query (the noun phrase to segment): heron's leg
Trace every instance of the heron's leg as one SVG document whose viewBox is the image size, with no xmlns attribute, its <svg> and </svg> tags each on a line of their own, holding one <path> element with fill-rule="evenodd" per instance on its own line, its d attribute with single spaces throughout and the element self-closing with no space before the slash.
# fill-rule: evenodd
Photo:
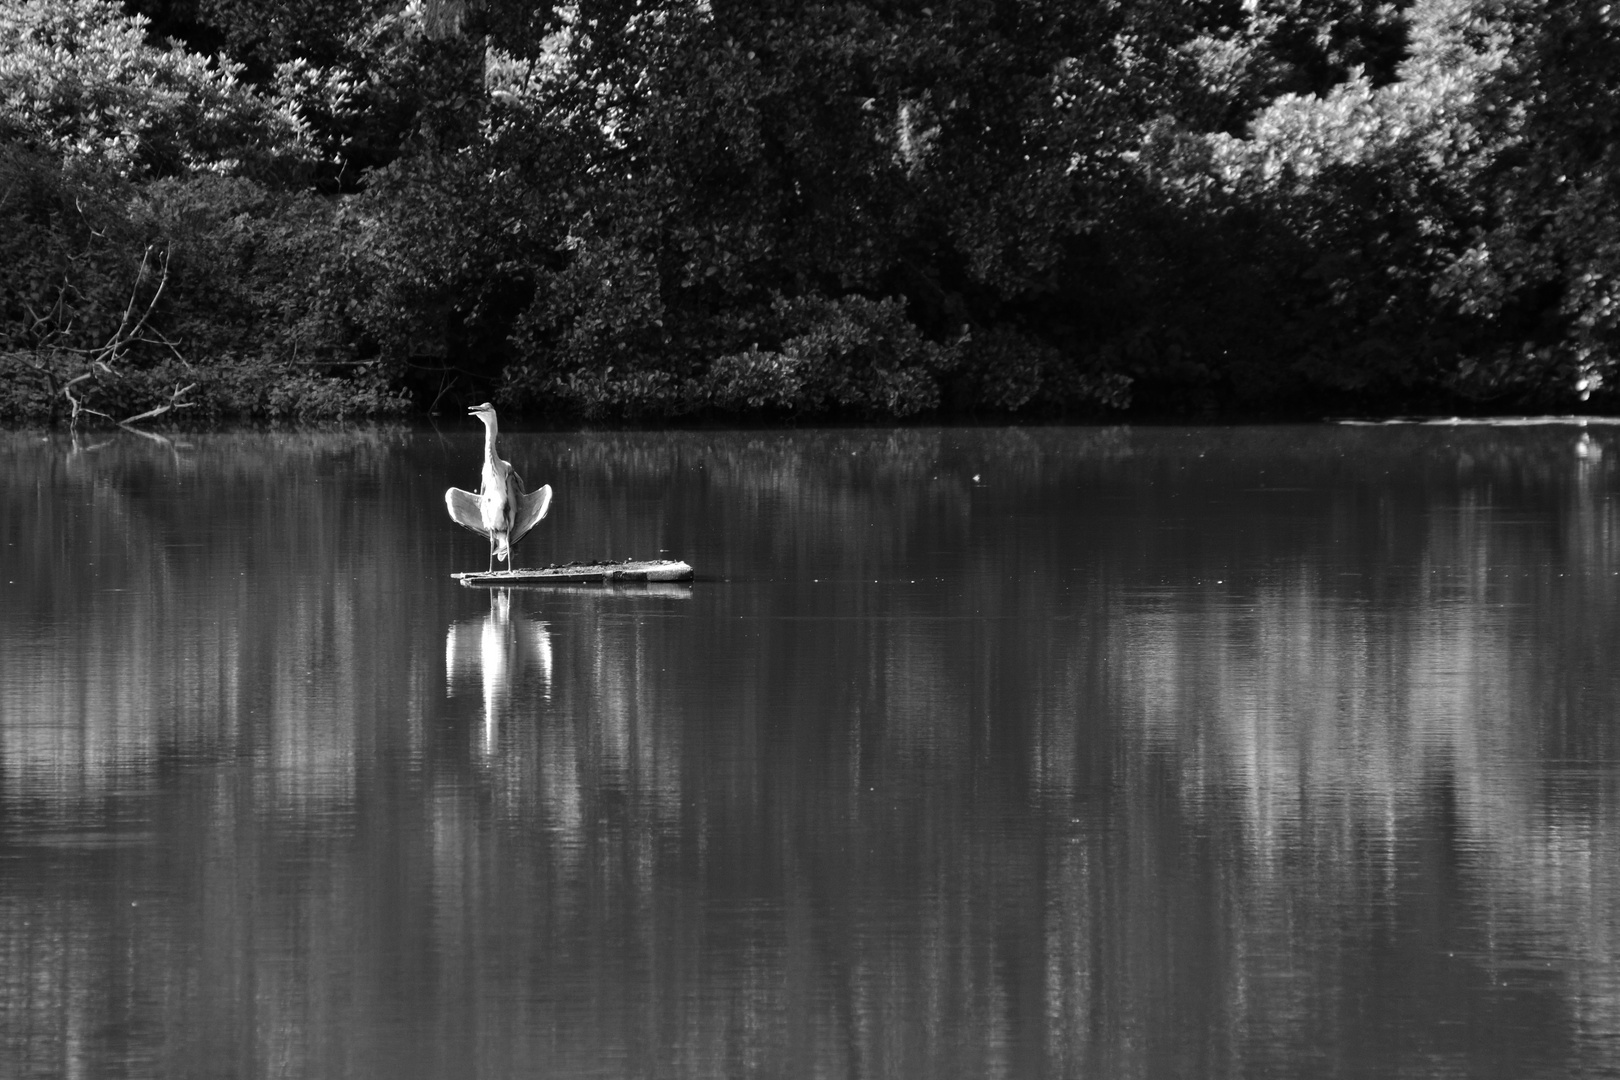
<svg viewBox="0 0 1620 1080">
<path fill-rule="evenodd" d="M 495 541 L 492 535 L 490 539 L 489 559 L 488 566 L 488 572 L 493 573 L 494 569 L 493 565 L 494 561 Z"/>
</svg>

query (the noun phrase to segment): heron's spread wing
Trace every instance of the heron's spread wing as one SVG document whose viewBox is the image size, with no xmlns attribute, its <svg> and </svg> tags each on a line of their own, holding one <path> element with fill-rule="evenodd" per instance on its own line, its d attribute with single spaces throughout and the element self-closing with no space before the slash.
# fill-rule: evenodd
<svg viewBox="0 0 1620 1080">
<path fill-rule="evenodd" d="M 511 543 L 516 542 L 547 514 L 552 497 L 552 490 L 549 484 L 541 487 L 522 496 L 520 504 L 510 536 Z"/>
<path fill-rule="evenodd" d="M 483 524 L 477 494 L 452 487 L 445 492 L 445 500 L 451 518 L 459 524 L 483 536 L 489 535 Z"/>
</svg>

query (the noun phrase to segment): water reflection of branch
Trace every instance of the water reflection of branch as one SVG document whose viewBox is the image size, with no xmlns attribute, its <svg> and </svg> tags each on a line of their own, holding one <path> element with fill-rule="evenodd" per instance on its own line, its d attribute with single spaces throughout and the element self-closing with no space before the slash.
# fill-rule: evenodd
<svg viewBox="0 0 1620 1080">
<path fill-rule="evenodd" d="M 112 440 L 103 440 L 87 447 L 83 444 L 76 429 L 71 434 L 70 446 L 67 457 L 70 461 L 82 455 L 93 453 L 102 449 L 109 445 Z"/>
<path fill-rule="evenodd" d="M 532 668 L 539 680 L 542 698 L 550 700 L 553 661 L 551 640 L 547 624 L 512 613 L 512 589 L 493 589 L 490 595 L 490 610 L 484 617 L 452 623 L 446 634 L 446 661 L 447 693 L 455 695 L 458 684 L 476 674 L 481 680 L 484 710 L 483 751 L 492 755 L 497 746 L 501 722 L 513 709 L 513 684 Z"/>
</svg>

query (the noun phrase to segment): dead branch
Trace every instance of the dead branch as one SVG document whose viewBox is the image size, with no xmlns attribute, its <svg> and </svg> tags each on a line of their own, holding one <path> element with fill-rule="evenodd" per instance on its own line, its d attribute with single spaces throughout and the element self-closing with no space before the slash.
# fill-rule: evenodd
<svg viewBox="0 0 1620 1080">
<path fill-rule="evenodd" d="M 46 380 L 51 398 L 59 396 L 69 404 L 69 428 L 75 428 L 82 415 L 99 417 L 131 431 L 134 425 L 176 410 L 195 406 L 184 398 L 197 384 L 175 385 L 166 403 L 121 419 L 90 406 L 75 388 L 88 380 L 115 379 L 120 375 L 115 365 L 136 342 L 165 347 L 187 367 L 191 367 L 174 342 L 150 323 L 165 290 L 169 274 L 169 252 L 146 246 L 120 322 L 111 336 L 99 346 L 77 347 L 66 343 L 74 320 L 69 316 L 66 327 L 60 324 L 67 313 L 66 298 L 72 282 L 64 279 L 50 308 L 43 313 L 28 307 L 35 347 L 28 351 L 0 352 L 0 359 L 14 359 Z M 143 285 L 155 275 L 157 285 L 143 305 L 140 298 Z M 63 363 L 50 363 L 52 357 Z"/>
<path fill-rule="evenodd" d="M 111 339 L 115 342 L 123 337 L 124 331 L 128 324 L 138 297 L 138 292 L 141 282 L 145 278 L 146 270 L 152 251 L 152 246 L 148 244 L 143 253 L 141 263 L 137 270 L 129 299 L 118 330 Z"/>
<path fill-rule="evenodd" d="M 440 386 L 438 392 L 428 410 L 430 414 L 436 413 L 439 402 L 458 380 L 459 376 L 451 376 L 447 382 L 443 374 L 441 375 Z"/>
<path fill-rule="evenodd" d="M 147 274 L 147 269 L 153 249 L 153 245 L 148 245 L 144 252 L 120 326 L 113 336 L 98 352 L 97 360 L 106 366 L 117 359 L 130 342 L 139 338 L 167 285 L 169 256 L 166 249 L 160 255 L 161 266 L 158 275 L 158 284 L 136 323 L 131 328 L 130 320 L 135 310 L 141 285 Z"/>
<path fill-rule="evenodd" d="M 9 350 L 0 354 L 0 359 L 6 359 L 14 361 L 36 372 L 44 374 L 49 372 L 47 367 L 33 358 L 31 352 L 19 350 Z"/>
<path fill-rule="evenodd" d="M 108 414 L 86 406 L 72 391 L 72 387 L 78 383 L 93 377 L 93 372 L 87 371 L 63 383 L 61 391 L 70 403 L 71 410 L 70 417 L 70 429 L 76 427 L 79 417 L 83 413 L 100 416 L 106 419 L 112 419 Z"/>
<path fill-rule="evenodd" d="M 190 363 L 179 350 L 177 345 L 154 327 L 147 327 L 147 333 L 154 336 L 143 336 L 138 340 L 150 344 L 159 344 L 167 348 L 187 369 L 191 368 Z"/>
<path fill-rule="evenodd" d="M 167 403 L 133 416 L 117 421 L 120 427 L 130 428 L 135 424 L 145 420 L 149 420 L 175 409 L 181 409 L 195 406 L 195 402 L 180 401 L 180 399 L 198 384 L 194 382 L 182 387 L 177 384 Z"/>
</svg>

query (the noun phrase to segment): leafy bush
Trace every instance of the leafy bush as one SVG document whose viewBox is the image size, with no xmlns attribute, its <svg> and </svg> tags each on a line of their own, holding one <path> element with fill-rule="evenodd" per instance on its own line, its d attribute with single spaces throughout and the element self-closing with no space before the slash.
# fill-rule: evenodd
<svg viewBox="0 0 1620 1080">
<path fill-rule="evenodd" d="M 720 357 L 688 389 L 689 400 L 696 406 L 732 411 L 768 409 L 787 410 L 799 415 L 830 413 L 863 416 L 906 416 L 938 408 L 940 400 L 939 378 L 955 358 L 951 349 L 925 340 L 906 316 L 903 301 L 896 298 L 874 301 L 855 295 L 834 300 L 813 296 L 777 301 L 770 310 L 768 347 Z"/>
<path fill-rule="evenodd" d="M 81 164 L 69 174 L 47 157 L 13 146 L 0 146 L 0 183 L 8 194 L 0 209 L 11 227 L 0 231 L 0 359 L 19 375 L 0 404 L 0 414 L 11 419 L 41 419 L 65 413 L 70 405 L 122 418 L 172 402 L 176 388 L 191 386 L 183 401 L 198 417 L 367 415 L 398 412 L 405 404 L 377 366 L 359 362 L 326 259 L 336 233 L 332 205 L 313 196 L 277 194 L 248 179 L 203 175 L 137 184 Z M 70 399 L 62 389 L 79 377 Z"/>
<path fill-rule="evenodd" d="M 1192 360 L 1193 380 L 1150 365 L 1136 372 L 1155 393 L 1194 383 L 1223 408 L 1301 408 L 1314 401 L 1334 402 L 1340 409 L 1418 408 L 1454 400 L 1463 387 L 1462 373 L 1489 337 L 1489 329 L 1463 306 L 1448 302 L 1441 284 L 1487 220 L 1480 189 L 1492 156 L 1512 135 L 1484 104 L 1486 88 L 1508 61 L 1508 36 L 1502 24 L 1485 17 L 1485 5 L 1459 0 L 1434 0 L 1414 6 L 1408 18 L 1409 52 L 1381 85 L 1359 70 L 1321 95 L 1283 94 L 1257 113 L 1243 135 L 1193 133 L 1169 122 L 1148 131 L 1137 164 L 1169 208 L 1166 226 L 1188 252 L 1211 253 L 1202 260 L 1178 256 L 1158 302 L 1170 321 L 1188 329 L 1178 366 Z"/>
<path fill-rule="evenodd" d="M 1105 409 L 1119 409 L 1129 406 L 1132 378 L 1121 373 L 1124 363 L 1085 363 L 1006 326 L 971 334 L 957 344 L 954 368 L 949 375 L 950 396 L 958 410 L 967 412 L 1016 413 L 1021 410 L 1043 414 L 1079 412 L 1083 415 Z"/>
<path fill-rule="evenodd" d="M 0 7 L 0 138 L 50 154 L 70 166 L 82 163 L 124 178 L 183 175 L 198 172 L 259 175 L 286 174 L 309 161 L 297 120 L 288 109 L 256 94 L 238 80 L 239 67 L 223 60 L 212 61 L 180 49 L 161 49 L 147 43 L 145 18 L 124 15 L 115 0 L 23 0 Z"/>
<path fill-rule="evenodd" d="M 1511 62 L 1501 65 L 1482 89 L 1480 111 L 1503 129 L 1481 173 L 1480 196 L 1487 210 L 1484 224 L 1438 282 L 1438 293 L 1486 322 L 1492 332 L 1486 343 L 1458 372 L 1459 389 L 1475 394 L 1540 392 L 1540 396 L 1613 397 L 1620 365 L 1620 148 L 1613 135 L 1620 122 L 1620 8 L 1562 1 L 1541 5 L 1505 5 L 1493 27 L 1510 38 Z"/>
<path fill-rule="evenodd" d="M 656 367 L 657 354 L 639 354 L 645 366 L 617 363 L 605 352 L 575 351 L 568 367 L 559 369 L 519 363 L 510 366 L 502 400 L 531 407 L 541 404 L 588 417 L 705 412 L 792 415 L 906 416 L 936 408 L 940 399 L 939 377 L 952 363 L 952 350 L 924 340 L 897 299 L 874 301 L 856 295 L 837 299 L 809 296 L 790 300 L 780 298 L 745 323 L 761 339 L 741 351 L 726 353 L 687 373 Z M 656 311 L 656 296 L 645 302 L 645 312 Z"/>
</svg>

